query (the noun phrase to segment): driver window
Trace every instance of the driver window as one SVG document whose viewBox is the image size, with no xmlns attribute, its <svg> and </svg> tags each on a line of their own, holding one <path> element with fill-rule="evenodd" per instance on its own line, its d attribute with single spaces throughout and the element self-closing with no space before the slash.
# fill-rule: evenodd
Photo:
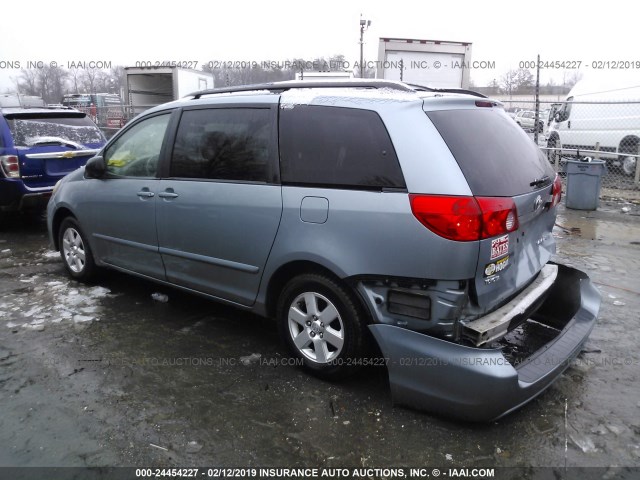
<svg viewBox="0 0 640 480">
<path fill-rule="evenodd" d="M 565 121 L 569 118 L 573 100 L 573 97 L 569 97 L 559 110 L 557 114 L 559 118 L 559 122 L 561 122 Z"/>
<path fill-rule="evenodd" d="M 106 169 L 109 174 L 120 176 L 135 177 L 154 177 L 156 174 L 159 156 L 166 129 L 170 118 L 170 114 L 163 114 L 141 121 L 126 132 L 112 145 L 105 151 Z"/>
</svg>

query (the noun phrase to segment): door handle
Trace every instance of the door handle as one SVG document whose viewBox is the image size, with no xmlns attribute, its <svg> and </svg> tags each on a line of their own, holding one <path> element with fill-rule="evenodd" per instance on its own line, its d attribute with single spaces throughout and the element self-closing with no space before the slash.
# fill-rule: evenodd
<svg viewBox="0 0 640 480">
<path fill-rule="evenodd" d="M 166 191 L 158 194 L 159 197 L 164 198 L 175 198 L 179 196 L 179 195 L 173 192 L 167 191 Z"/>
<path fill-rule="evenodd" d="M 569 119 L 568 123 L 568 127 L 570 130 L 571 126 L 571 122 Z"/>
<path fill-rule="evenodd" d="M 154 196 L 155 195 L 154 193 L 147 190 L 143 190 L 139 192 L 138 191 L 137 196 L 145 198 L 150 198 Z"/>
</svg>

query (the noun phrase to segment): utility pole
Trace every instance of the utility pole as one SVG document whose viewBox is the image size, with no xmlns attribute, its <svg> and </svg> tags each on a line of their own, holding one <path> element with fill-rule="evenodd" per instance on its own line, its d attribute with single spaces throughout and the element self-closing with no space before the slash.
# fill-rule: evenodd
<svg viewBox="0 0 640 480">
<path fill-rule="evenodd" d="M 536 74 L 535 97 L 535 106 L 534 129 L 534 142 L 538 145 L 538 139 L 539 133 L 539 124 L 540 118 L 539 114 L 540 104 L 539 96 L 540 80 L 540 56 L 538 53 L 537 58 Z M 543 129 L 544 131 L 544 124 Z"/>
<path fill-rule="evenodd" d="M 361 13 L 360 24 L 360 78 L 364 78 L 365 71 L 363 51 L 364 41 L 363 39 L 365 30 L 371 25 L 371 21 L 363 19 Z"/>
</svg>

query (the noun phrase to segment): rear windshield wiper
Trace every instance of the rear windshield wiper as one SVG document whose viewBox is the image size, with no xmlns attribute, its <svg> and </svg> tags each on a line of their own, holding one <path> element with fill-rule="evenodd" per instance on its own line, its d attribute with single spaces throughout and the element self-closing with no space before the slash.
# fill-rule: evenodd
<svg viewBox="0 0 640 480">
<path fill-rule="evenodd" d="M 535 187 L 537 187 L 547 183 L 550 183 L 550 177 L 547 175 L 544 176 L 538 179 L 536 179 L 530 183 L 530 186 Z"/>
</svg>

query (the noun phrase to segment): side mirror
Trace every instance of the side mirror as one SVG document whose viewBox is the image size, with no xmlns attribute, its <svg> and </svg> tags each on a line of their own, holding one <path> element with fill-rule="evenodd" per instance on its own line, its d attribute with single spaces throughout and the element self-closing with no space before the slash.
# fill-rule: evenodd
<svg viewBox="0 0 640 480">
<path fill-rule="evenodd" d="M 560 112 L 557 112 L 554 117 L 554 119 L 556 122 L 560 122 L 561 120 Z"/>
<path fill-rule="evenodd" d="M 104 159 L 102 156 L 95 156 L 87 161 L 85 168 L 85 178 L 101 178 L 105 176 L 106 170 Z"/>
</svg>

